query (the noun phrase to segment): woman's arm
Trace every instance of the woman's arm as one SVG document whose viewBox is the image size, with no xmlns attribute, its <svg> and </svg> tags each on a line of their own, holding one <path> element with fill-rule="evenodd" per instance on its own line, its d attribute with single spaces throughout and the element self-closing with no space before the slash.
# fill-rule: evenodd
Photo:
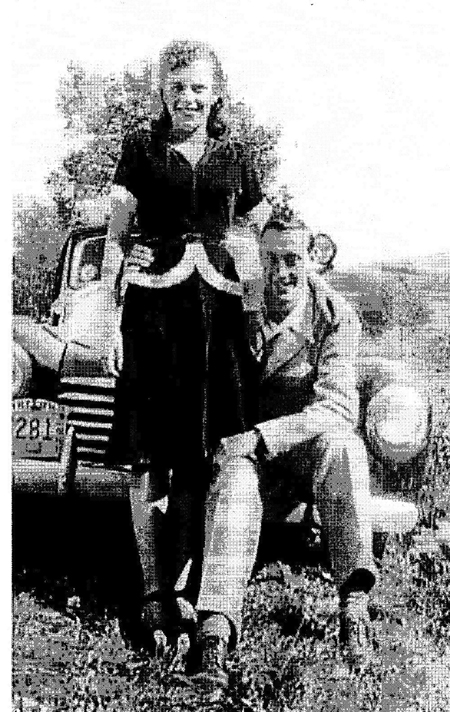
<svg viewBox="0 0 450 712">
<path fill-rule="evenodd" d="M 121 155 L 118 163 L 109 197 L 110 206 L 110 220 L 105 250 L 103 274 L 105 281 L 114 287 L 124 255 L 127 251 L 127 246 L 136 209 L 139 186 L 142 180 L 140 168 L 140 144 L 139 136 L 134 132 L 129 132 L 124 138 Z"/>
<path fill-rule="evenodd" d="M 113 185 L 110 195 L 110 220 L 105 247 L 105 251 L 102 270 L 102 276 L 105 282 L 110 288 L 114 290 L 117 278 L 130 235 L 136 208 L 136 198 L 123 186 Z"/>
</svg>

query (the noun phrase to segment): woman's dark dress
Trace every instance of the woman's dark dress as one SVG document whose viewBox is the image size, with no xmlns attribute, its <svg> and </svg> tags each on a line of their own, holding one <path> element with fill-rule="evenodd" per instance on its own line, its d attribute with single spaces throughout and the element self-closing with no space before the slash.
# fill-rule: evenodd
<svg viewBox="0 0 450 712">
<path fill-rule="evenodd" d="M 246 430 L 252 425 L 255 404 L 256 368 L 247 339 L 241 297 L 211 287 L 196 270 L 188 279 L 171 287 L 155 289 L 129 284 L 126 291 L 123 312 L 124 364 L 117 388 L 116 415 L 111 442 L 111 458 L 115 463 L 142 464 L 156 474 L 173 470 L 172 487 L 193 491 L 204 490 L 208 483 L 208 457 L 220 438 Z M 155 130 L 139 130 L 126 140 L 114 182 L 127 188 L 137 199 L 137 216 L 141 235 L 139 242 L 154 249 L 155 259 L 150 271 L 154 274 L 163 274 L 181 261 L 187 242 L 201 240 L 210 261 L 225 277 L 236 282 L 237 276 L 232 258 L 219 244 L 235 215 L 242 216 L 260 202 L 262 196 L 255 172 L 241 147 L 227 139 L 215 141 L 195 168 Z"/>
</svg>

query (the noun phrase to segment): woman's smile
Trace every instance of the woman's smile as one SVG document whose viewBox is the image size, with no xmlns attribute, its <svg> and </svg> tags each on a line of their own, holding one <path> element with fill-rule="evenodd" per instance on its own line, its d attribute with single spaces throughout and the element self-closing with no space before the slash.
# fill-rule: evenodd
<svg viewBox="0 0 450 712">
<path fill-rule="evenodd" d="M 214 100 L 213 93 L 213 69 L 209 61 L 197 60 L 186 67 L 178 68 L 169 74 L 164 85 L 164 96 L 173 120 L 175 127 L 192 123 L 196 126 L 206 122 L 207 112 Z"/>
</svg>

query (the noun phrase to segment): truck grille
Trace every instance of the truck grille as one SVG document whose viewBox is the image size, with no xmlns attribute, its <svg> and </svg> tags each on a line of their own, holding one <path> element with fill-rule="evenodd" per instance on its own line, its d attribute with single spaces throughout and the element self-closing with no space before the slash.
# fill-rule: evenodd
<svg viewBox="0 0 450 712">
<path fill-rule="evenodd" d="M 61 379 L 58 402 L 67 407 L 68 411 L 68 424 L 74 426 L 75 432 L 76 456 L 79 463 L 92 463 L 100 465 L 104 463 L 106 450 L 111 433 L 114 410 L 115 393 L 115 379 L 104 377 L 69 377 Z"/>
</svg>

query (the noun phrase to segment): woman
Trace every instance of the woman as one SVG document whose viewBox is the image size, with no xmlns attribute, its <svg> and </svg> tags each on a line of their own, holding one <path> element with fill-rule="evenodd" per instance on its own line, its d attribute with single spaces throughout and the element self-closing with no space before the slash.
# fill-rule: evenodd
<svg viewBox="0 0 450 712">
<path fill-rule="evenodd" d="M 254 168 L 242 147 L 230 138 L 222 113 L 225 80 L 215 52 L 204 44 L 180 40 L 163 49 L 160 59 L 161 116 L 148 127 L 142 126 L 126 138 L 114 182 L 123 188 L 113 207 L 110 231 L 112 241 L 120 241 L 127 256 L 124 276 L 127 283 L 120 332 L 115 339 L 116 353 L 123 362 L 117 386 L 116 415 L 111 442 L 111 458 L 116 465 L 126 465 L 141 475 L 145 485 L 131 491 L 133 517 L 144 574 L 143 619 L 152 630 L 166 626 L 174 585 L 184 561 L 202 546 L 195 533 L 188 534 L 188 522 L 196 522 L 200 533 L 204 498 L 210 476 L 210 456 L 221 437 L 244 431 L 252 424 L 256 368 L 246 336 L 246 320 L 242 304 L 242 294 L 235 263 L 223 243 L 236 217 L 242 217 L 259 203 L 262 197 Z M 136 208 L 140 236 L 131 250 L 126 240 L 132 211 Z M 162 559 L 173 567 L 164 571 Z M 176 540 L 178 532 L 183 532 L 183 541 Z"/>
</svg>

